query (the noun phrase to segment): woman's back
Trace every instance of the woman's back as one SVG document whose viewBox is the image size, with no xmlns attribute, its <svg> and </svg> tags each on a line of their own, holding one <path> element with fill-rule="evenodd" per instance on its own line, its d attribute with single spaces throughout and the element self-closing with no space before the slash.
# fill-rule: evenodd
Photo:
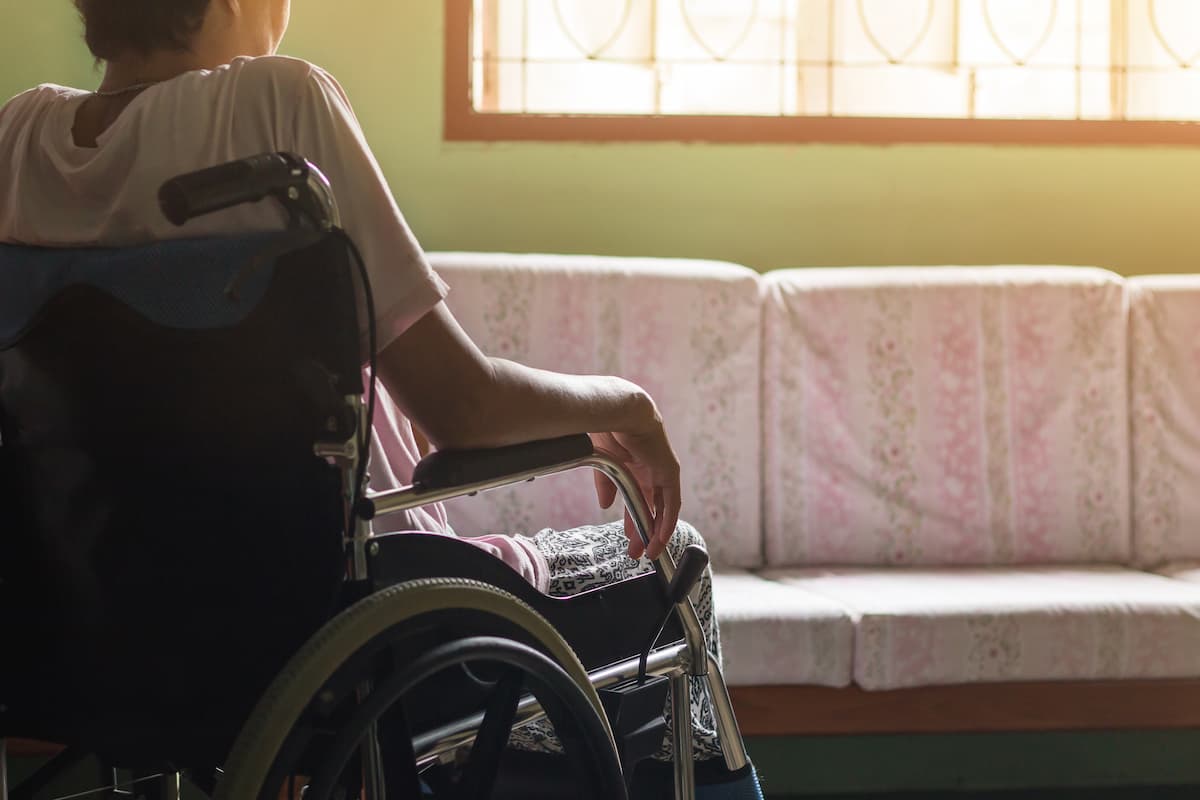
<svg viewBox="0 0 1200 800">
<path fill-rule="evenodd" d="M 189 72 L 149 88 L 134 98 L 109 127 L 98 134 L 95 147 L 79 146 L 73 133 L 81 107 L 96 97 L 89 92 L 46 84 L 15 97 L 0 113 L 0 176 L 0 190 L 6 195 L 0 203 L 0 240 L 55 246 L 89 244 L 121 245 L 166 238 L 272 229 L 280 226 L 283 217 L 272 204 L 244 206 L 197 220 L 181 229 L 171 226 L 157 209 L 157 190 L 163 181 L 175 175 L 270 150 L 295 149 L 299 144 L 297 123 L 305 104 L 319 99 L 324 75 L 305 62 L 284 57 L 241 58 L 220 69 Z M 333 130 L 313 132 L 313 140 Z"/>
</svg>

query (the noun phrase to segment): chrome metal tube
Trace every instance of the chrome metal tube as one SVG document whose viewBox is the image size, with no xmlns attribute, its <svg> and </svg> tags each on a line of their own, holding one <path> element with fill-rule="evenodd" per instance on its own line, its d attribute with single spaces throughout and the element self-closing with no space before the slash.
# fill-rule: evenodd
<svg viewBox="0 0 1200 800">
<path fill-rule="evenodd" d="M 352 510 L 353 530 L 353 577 L 357 580 L 365 580 L 369 577 L 368 556 L 370 541 L 374 534 L 372 519 L 364 519 Z M 357 480 L 361 460 L 370 458 L 369 445 L 363 453 L 356 440 L 354 446 L 354 455 L 351 461 L 351 468 L 355 471 L 353 480 Z M 366 404 L 358 401 L 357 410 L 359 417 L 359 430 L 366 430 L 370 423 Z M 362 486 L 354 486 L 352 495 L 355 502 L 368 492 L 366 484 L 370 473 L 364 473 Z"/>
<path fill-rule="evenodd" d="M 649 541 L 652 519 L 644 497 L 634 478 L 621 463 L 601 454 L 594 454 L 587 464 L 608 476 L 617 486 L 644 543 Z M 706 636 L 690 598 L 685 597 L 677 606 L 680 618 L 689 647 L 690 671 L 693 675 L 706 675 L 708 664 L 708 652 Z M 665 550 L 655 563 L 668 583 L 673 579 L 676 571 L 676 564 L 669 551 Z"/>
<path fill-rule="evenodd" d="M 671 678 L 672 726 L 673 739 L 672 744 L 675 779 L 674 796 L 676 800 L 695 800 L 695 768 L 693 754 L 693 733 L 691 721 L 691 697 L 690 693 L 691 681 L 698 680 L 685 672 Z"/>
<path fill-rule="evenodd" d="M 164 800 L 181 800 L 181 787 L 182 785 L 180 773 L 174 772 L 167 772 L 157 778 L 161 783 Z"/>
<path fill-rule="evenodd" d="M 371 722 L 362 741 L 363 759 L 364 794 L 365 800 L 386 800 L 386 790 L 384 784 L 384 774 L 379 745 L 378 726 Z"/>
<path fill-rule="evenodd" d="M 343 443 L 334 446 L 318 445 L 316 451 L 318 456 L 331 458 L 340 470 L 345 517 L 352 529 L 345 532 L 350 551 L 348 569 L 351 580 L 366 580 L 369 575 L 367 552 L 373 532 L 371 521 L 361 519 L 353 507 L 358 497 L 357 481 L 361 459 L 369 457 L 368 453 L 361 453 L 357 433 Z M 357 394 L 344 397 L 345 404 L 358 419 L 358 430 L 364 430 L 367 424 L 366 407 Z"/>
<path fill-rule="evenodd" d="M 432 731 L 424 739 L 432 739 L 432 743 L 417 753 L 418 762 L 422 766 L 444 758 L 459 750 L 472 744 L 483 719 L 483 714 L 478 714 L 455 721 Z M 651 654 L 647 664 L 647 673 L 655 676 L 682 674 L 686 657 L 686 645 L 680 644 L 657 651 Z M 588 678 L 596 689 L 603 689 L 636 678 L 639 673 L 639 659 L 630 659 L 591 673 Z M 526 696 L 519 702 L 514 727 L 519 727 L 543 719 L 546 715 L 534 697 Z"/>
<path fill-rule="evenodd" d="M 706 678 L 721 746 L 727 768 L 733 771 L 743 768 L 749 761 L 744 742 L 734 711 L 726 683 L 719 663 L 714 655 L 709 652 L 709 666 Z"/>
</svg>

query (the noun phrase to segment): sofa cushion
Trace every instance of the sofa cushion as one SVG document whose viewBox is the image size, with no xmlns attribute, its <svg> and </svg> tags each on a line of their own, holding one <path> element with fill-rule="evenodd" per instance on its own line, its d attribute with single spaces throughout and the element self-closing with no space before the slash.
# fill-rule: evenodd
<svg viewBox="0 0 1200 800">
<path fill-rule="evenodd" d="M 1090 268 L 996 267 L 785 270 L 765 276 L 764 465 L 766 558 L 772 566 L 829 564 L 898 565 L 1124 562 L 1130 553 L 1124 296 L 1122 280 L 1115 274 Z"/>
<path fill-rule="evenodd" d="M 1138 277 L 1129 279 L 1132 464 L 1134 557 L 1139 565 L 1152 566 L 1173 560 L 1200 558 L 1200 441 L 1200 275 Z"/>
<path fill-rule="evenodd" d="M 1160 565 L 1154 573 L 1173 579 L 1200 584 L 1200 561 L 1183 561 Z"/>
<path fill-rule="evenodd" d="M 683 516 L 704 534 L 715 564 L 747 568 L 761 563 L 759 400 L 761 310 L 758 274 L 744 267 L 708 261 L 531 255 L 441 253 L 430 256 L 434 267 L 452 287 L 447 303 L 464 328 L 486 353 L 557 371 L 622 375 L 650 390 L 660 408 L 683 469 Z M 532 531 L 542 527 L 563 528 L 617 518 L 618 508 L 606 513 L 597 508 L 591 473 L 583 471 L 450 504 L 451 523 L 461 533 Z"/>
<path fill-rule="evenodd" d="M 825 596 L 850 608 L 855 623 L 854 682 L 866 689 L 891 689 L 911 686 L 987 682 L 1200 677 L 1200 585 L 1117 567 L 1045 567 L 1019 568 L 912 568 L 764 571 L 764 577 Z"/>
<path fill-rule="evenodd" d="M 722 639 L 726 681 L 731 685 L 794 685 L 801 684 L 841 687 L 850 684 L 854 633 L 854 626 L 849 613 L 842 605 L 823 596 L 762 578 L 746 572 L 717 572 L 714 576 L 714 602 Z"/>
</svg>

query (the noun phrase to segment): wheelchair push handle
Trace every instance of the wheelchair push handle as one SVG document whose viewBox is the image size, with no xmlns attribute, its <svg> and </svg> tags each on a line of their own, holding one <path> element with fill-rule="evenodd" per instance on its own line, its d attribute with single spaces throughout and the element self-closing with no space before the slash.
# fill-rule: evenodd
<svg viewBox="0 0 1200 800">
<path fill-rule="evenodd" d="M 300 156 L 281 152 L 256 155 L 175 177 L 165 182 L 159 189 L 159 206 L 168 220 L 179 226 L 197 217 L 246 203 L 257 202 L 269 196 L 280 201 L 293 217 L 306 216 L 322 229 L 340 223 L 328 181 L 315 166 Z"/>
<path fill-rule="evenodd" d="M 676 567 L 676 572 L 668 587 L 668 596 L 672 605 L 678 605 L 689 595 L 709 563 L 709 554 L 702 548 L 695 545 L 689 545 L 684 551 Z"/>
</svg>

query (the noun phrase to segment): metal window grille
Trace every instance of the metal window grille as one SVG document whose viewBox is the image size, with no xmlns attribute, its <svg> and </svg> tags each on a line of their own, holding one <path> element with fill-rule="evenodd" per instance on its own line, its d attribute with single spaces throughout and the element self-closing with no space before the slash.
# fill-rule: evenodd
<svg viewBox="0 0 1200 800">
<path fill-rule="evenodd" d="M 472 0 L 472 105 L 477 112 L 548 114 L 741 115 L 812 117 L 904 117 L 961 119 L 1200 120 L 1200 3 L 1195 0 Z"/>
</svg>

